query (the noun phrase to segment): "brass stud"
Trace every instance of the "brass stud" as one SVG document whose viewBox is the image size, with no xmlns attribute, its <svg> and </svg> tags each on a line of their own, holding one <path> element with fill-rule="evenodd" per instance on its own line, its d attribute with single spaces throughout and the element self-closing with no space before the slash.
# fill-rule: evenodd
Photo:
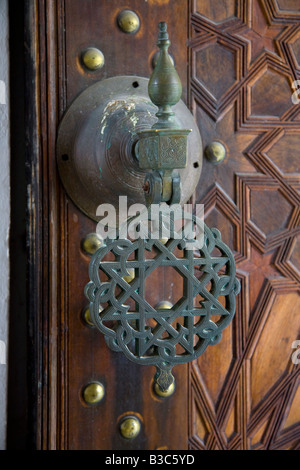
<svg viewBox="0 0 300 470">
<path fill-rule="evenodd" d="M 87 69 L 91 71 L 94 71 L 99 69 L 103 67 L 105 62 L 104 56 L 102 52 L 98 49 L 94 47 L 88 47 L 87 49 L 82 52 L 81 57 L 82 62 Z"/>
<path fill-rule="evenodd" d="M 210 143 L 210 144 L 206 146 L 205 151 L 205 155 L 206 157 L 210 162 L 214 164 L 218 164 L 222 162 L 225 159 L 226 155 L 226 149 L 224 145 L 220 142 L 218 141 L 214 141 Z"/>
<path fill-rule="evenodd" d="M 82 248 L 85 253 L 89 255 L 93 255 L 103 244 L 103 240 L 95 233 L 91 233 L 86 236 L 82 242 Z"/>
<path fill-rule="evenodd" d="M 160 301 L 155 307 L 156 310 L 169 309 L 171 309 L 173 305 L 168 301 Z"/>
<path fill-rule="evenodd" d="M 93 328 L 95 327 L 95 325 L 92 321 L 90 313 L 90 309 L 88 305 L 83 311 L 82 314 L 82 318 L 85 324 L 90 327 Z M 103 309 L 100 305 L 99 310 L 99 312 L 103 311 Z"/>
<path fill-rule="evenodd" d="M 121 421 L 119 426 L 120 432 L 123 437 L 127 439 L 134 439 L 140 432 L 141 428 L 141 424 L 138 418 L 134 416 L 127 416 Z"/>
<path fill-rule="evenodd" d="M 155 383 L 154 388 L 155 393 L 160 397 L 165 398 L 169 397 L 174 393 L 175 389 L 175 382 L 173 382 L 168 388 L 167 390 L 163 391 L 160 388 L 157 383 Z"/>
<path fill-rule="evenodd" d="M 140 20 L 137 14 L 131 10 L 129 10 L 125 9 L 120 12 L 117 18 L 117 22 L 119 27 L 124 33 L 128 34 L 132 34 L 136 33 L 139 29 L 140 25 Z"/>
<path fill-rule="evenodd" d="M 130 283 L 135 277 L 135 269 L 133 268 L 128 268 L 127 270 L 129 274 L 130 275 L 127 275 L 123 276 L 123 280 L 124 280 L 128 283 Z"/>
<path fill-rule="evenodd" d="M 86 386 L 85 387 L 83 391 L 83 398 L 86 404 L 90 405 L 94 405 L 97 404 L 102 401 L 103 398 L 105 394 L 105 390 L 103 385 L 101 383 L 97 382 L 93 382 L 91 383 L 90 383 Z"/>
</svg>

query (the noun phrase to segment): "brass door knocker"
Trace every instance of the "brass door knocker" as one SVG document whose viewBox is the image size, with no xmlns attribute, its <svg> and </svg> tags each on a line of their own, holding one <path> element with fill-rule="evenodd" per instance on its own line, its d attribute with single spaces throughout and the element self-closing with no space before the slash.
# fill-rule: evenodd
<svg viewBox="0 0 300 470">
<path fill-rule="evenodd" d="M 180 100 L 182 90 L 180 80 L 168 52 L 170 43 L 165 22 L 159 24 L 158 46 L 161 51 L 149 82 L 139 77 L 118 77 L 100 82 L 92 86 L 76 99 L 65 115 L 60 126 L 57 147 L 58 165 L 62 180 L 71 198 L 89 217 L 99 221 L 98 204 L 110 203 L 117 207 L 119 196 L 126 196 L 129 203 L 146 203 L 145 210 L 135 217 L 127 217 L 103 234 L 101 246 L 91 258 L 89 269 L 90 281 L 84 290 L 90 303 L 91 322 L 104 334 L 108 345 L 114 351 L 123 352 L 128 359 L 136 363 L 156 366 L 155 382 L 162 394 L 175 385 L 171 370 L 173 366 L 194 360 L 209 346 L 220 341 L 223 329 L 229 324 L 235 313 L 239 283 L 236 277 L 234 257 L 216 229 L 209 229 L 197 215 L 184 209 L 184 205 L 189 199 L 200 177 L 202 157 L 201 137 L 191 113 Z M 182 296 L 169 308 L 158 308 L 150 304 L 145 297 L 145 284 L 152 272 L 163 268 L 173 269 L 182 278 Z"/>
</svg>

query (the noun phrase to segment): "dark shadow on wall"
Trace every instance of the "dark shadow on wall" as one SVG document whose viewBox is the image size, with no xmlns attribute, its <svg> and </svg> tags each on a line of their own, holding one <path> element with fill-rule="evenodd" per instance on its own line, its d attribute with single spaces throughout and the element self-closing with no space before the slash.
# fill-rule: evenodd
<svg viewBox="0 0 300 470">
<path fill-rule="evenodd" d="M 24 1 L 9 0 L 9 11 L 10 91 L 11 175 L 11 208 L 10 247 L 10 305 L 9 338 L 8 369 L 8 402 L 7 449 L 23 449 L 28 448 L 28 391 L 27 368 L 27 322 L 26 267 L 27 263 L 26 246 L 26 184 L 25 161 L 25 139 L 24 84 Z"/>
</svg>

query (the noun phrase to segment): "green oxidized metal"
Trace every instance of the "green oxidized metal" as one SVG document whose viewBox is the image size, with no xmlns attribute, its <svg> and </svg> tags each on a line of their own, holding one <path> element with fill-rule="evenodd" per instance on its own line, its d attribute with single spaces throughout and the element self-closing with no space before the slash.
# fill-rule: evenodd
<svg viewBox="0 0 300 470">
<path fill-rule="evenodd" d="M 149 131 L 143 131 L 139 132 L 138 152 L 139 152 L 139 165 L 141 169 L 146 169 L 161 170 L 185 168 L 187 163 L 187 135 L 189 134 L 190 130 L 163 129 L 159 130 L 154 129 Z"/>
<path fill-rule="evenodd" d="M 160 49 L 160 52 L 157 63 L 149 81 L 148 88 L 149 96 L 151 100 L 159 109 L 156 115 L 159 119 L 153 128 L 169 128 L 176 127 L 176 122 L 171 107 L 175 105 L 180 100 L 182 92 L 182 87 L 181 82 L 173 63 L 169 55 L 168 50 L 170 43 L 167 31 L 167 26 L 165 22 L 161 22 L 159 25 L 159 32 L 157 45 Z"/>
<path fill-rule="evenodd" d="M 223 329 L 230 323 L 235 313 L 236 305 L 235 298 L 239 291 L 239 283 L 236 277 L 235 264 L 231 250 L 222 242 L 219 230 L 210 229 L 192 215 L 192 222 L 203 232 L 203 247 L 195 250 L 188 249 L 187 244 L 191 242 L 186 238 L 172 238 L 165 244 L 158 239 L 142 238 L 133 241 L 126 239 L 107 240 L 91 259 L 89 270 L 90 280 L 84 292 L 90 301 L 90 315 L 95 326 L 105 335 L 108 346 L 115 351 L 121 351 L 132 361 L 140 364 L 157 366 L 155 379 L 161 390 L 167 390 L 174 380 L 171 370 L 174 365 L 192 361 L 202 354 L 209 345 L 214 345 L 220 341 Z M 171 309 L 156 309 L 145 300 L 145 283 L 149 275 L 159 267 L 173 267 L 182 278 L 183 288 L 183 295 Z M 124 278 L 134 268 L 136 275 L 129 283 Z M 135 309 L 131 311 L 127 303 L 130 298 L 134 301 Z M 212 254 L 215 249 L 221 254 L 217 256 Z M 100 281 L 104 274 L 106 281 Z M 109 253 L 110 261 L 105 259 Z M 149 252 L 154 256 L 146 257 Z"/>
<path fill-rule="evenodd" d="M 146 197 L 146 203 L 150 203 L 162 201 L 176 203 L 180 201 L 180 187 L 176 192 L 176 201 L 174 196 L 168 189 L 164 191 L 164 187 L 169 187 L 169 177 L 173 175 L 172 173 L 165 174 L 166 171 L 185 168 L 187 164 L 187 138 L 192 129 L 179 128 L 175 115 L 171 108 L 180 100 L 182 92 L 182 88 L 180 79 L 174 67 L 173 62 L 169 55 L 168 50 L 170 43 L 167 31 L 167 26 L 165 22 L 161 22 L 159 25 L 158 45 L 160 52 L 158 60 L 154 70 L 149 80 L 148 89 L 149 96 L 151 100 L 158 108 L 156 115 L 158 119 L 151 129 L 138 132 L 138 142 L 136 146 L 136 155 L 139 161 L 139 165 L 141 169 L 153 170 L 155 179 L 161 178 L 162 191 L 154 194 L 153 189 Z M 144 181 L 148 183 L 151 177 L 148 173 Z M 177 172 L 173 176 L 178 178 Z M 163 193 L 167 194 L 167 197 L 163 197 Z"/>
<path fill-rule="evenodd" d="M 105 336 L 108 346 L 115 351 L 122 351 L 128 359 L 136 363 L 156 366 L 155 380 L 161 391 L 166 391 L 175 380 L 171 372 L 173 365 L 189 362 L 200 356 L 208 346 L 219 342 L 224 329 L 231 321 L 235 313 L 239 283 L 236 277 L 234 257 L 227 245 L 223 243 L 218 229 L 210 229 L 195 216 L 191 216 L 190 222 L 203 236 L 203 243 L 191 249 L 191 240 L 182 232 L 176 236 L 169 236 L 167 242 L 160 237 L 152 237 L 151 232 L 136 239 L 106 239 L 101 247 L 92 257 L 89 268 L 90 282 L 86 285 L 85 293 L 90 302 L 90 314 L 92 322 Z M 136 153 L 140 168 L 148 170 L 144 187 L 147 204 L 160 204 L 163 200 L 167 203 L 164 215 L 170 215 L 171 205 L 180 202 L 180 177 L 176 170 L 186 167 L 187 139 L 190 129 L 179 129 L 171 107 L 179 101 L 182 92 L 180 80 L 168 53 L 169 41 L 165 23 L 160 23 L 158 44 L 160 53 L 156 67 L 150 79 L 148 89 L 151 100 L 158 108 L 157 121 L 150 129 L 139 132 Z M 154 308 L 145 298 L 145 284 L 149 276 L 157 269 L 172 267 L 182 277 L 182 297 L 169 309 Z M 133 269 L 136 275 L 132 278 L 126 278 Z M 179 219 L 186 217 L 180 209 Z"/>
</svg>

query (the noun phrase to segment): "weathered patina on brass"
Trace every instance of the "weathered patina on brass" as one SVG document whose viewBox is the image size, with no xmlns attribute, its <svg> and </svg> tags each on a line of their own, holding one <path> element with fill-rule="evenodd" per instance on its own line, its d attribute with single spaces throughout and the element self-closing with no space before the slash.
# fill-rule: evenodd
<svg viewBox="0 0 300 470">
<path fill-rule="evenodd" d="M 102 240 L 97 233 L 89 233 L 82 241 L 81 245 L 83 252 L 91 256 L 92 255 L 100 248 L 103 242 Z"/>
<path fill-rule="evenodd" d="M 166 22 L 159 23 L 158 45 L 160 52 L 155 68 L 149 80 L 148 89 L 150 99 L 158 108 L 156 115 L 158 119 L 153 125 L 151 129 L 138 132 L 139 139 L 135 148 L 136 154 L 139 161 L 140 168 L 149 170 L 145 178 L 145 185 L 149 188 L 145 192 L 146 201 L 148 205 L 161 202 L 167 202 L 171 204 L 179 203 L 181 198 L 180 189 L 180 175 L 176 170 L 185 168 L 187 164 L 187 138 L 192 129 L 182 128 L 177 121 L 172 106 L 176 105 L 181 98 L 182 90 L 181 82 L 168 51 L 170 44 Z"/>
<path fill-rule="evenodd" d="M 182 92 L 182 87 L 180 79 L 174 65 L 174 63 L 169 55 L 168 50 L 170 43 L 169 37 L 167 31 L 167 25 L 164 21 L 159 24 L 159 30 L 157 46 L 160 48 L 160 51 L 156 65 L 149 81 L 148 88 L 149 96 L 151 100 L 158 108 L 156 115 L 158 119 L 157 123 L 152 127 L 156 129 L 178 128 L 172 108 L 180 100 Z"/>
<path fill-rule="evenodd" d="M 81 55 L 81 60 L 83 64 L 86 68 L 87 69 L 91 71 L 94 71 L 98 70 L 104 66 L 105 61 L 103 53 L 98 49 L 94 47 L 89 47 L 83 51 Z"/>
<path fill-rule="evenodd" d="M 92 257 L 89 268 L 90 282 L 86 285 L 85 293 L 90 302 L 91 321 L 106 336 L 106 342 L 113 351 L 122 351 L 129 360 L 140 364 L 156 366 L 155 382 L 162 392 L 166 392 L 174 382 L 172 371 L 173 366 L 194 360 L 205 351 L 208 346 L 219 342 L 224 328 L 230 323 L 235 313 L 235 298 L 239 291 L 239 283 L 236 277 L 234 258 L 229 248 L 222 241 L 218 230 L 210 229 L 195 217 L 191 215 L 191 220 L 199 230 L 203 231 L 203 247 L 198 249 L 188 249 L 188 240 L 185 236 L 171 237 L 165 245 L 159 239 L 148 237 L 135 240 L 123 239 L 107 239 L 102 247 Z M 145 297 L 145 285 L 147 278 L 156 268 L 173 267 L 182 278 L 182 297 L 172 306 L 167 305 L 151 306 Z M 126 282 L 124 278 L 133 267 L 137 273 L 132 281 Z M 135 310 L 129 307 L 130 298 L 135 304 Z M 151 252 L 152 256 L 148 259 L 147 252 Z M 103 274 L 106 280 L 101 282 Z M 106 260 L 108 253 L 110 258 Z"/>
<path fill-rule="evenodd" d="M 95 326 L 92 321 L 91 318 L 89 306 L 88 304 L 83 310 L 81 315 L 83 323 L 87 326 L 91 328 L 94 328 Z M 101 311 L 103 310 L 101 306 L 99 311 Z"/>
<path fill-rule="evenodd" d="M 137 203 L 145 204 L 144 182 L 147 170 L 140 168 L 135 152 L 135 148 L 138 138 L 138 132 L 150 129 L 157 120 L 155 114 L 158 108 L 150 101 L 148 93 L 148 79 L 136 76 L 119 76 L 97 82 L 81 93 L 68 108 L 59 126 L 57 144 L 57 161 L 59 173 L 65 189 L 69 197 L 80 210 L 96 222 L 101 218 L 95 213 L 100 204 L 111 203 L 116 209 L 118 214 L 119 196 L 127 196 L 128 206 Z M 187 166 L 178 170 L 181 181 L 180 203 L 183 204 L 188 201 L 198 182 L 202 167 L 202 141 L 194 118 L 181 99 L 174 107 L 178 124 L 182 129 L 193 129 L 188 139 L 186 156 Z"/>
<path fill-rule="evenodd" d="M 134 34 L 139 30 L 140 26 L 140 20 L 138 16 L 134 11 L 127 9 L 125 9 L 120 12 L 117 17 L 117 23 L 119 27 L 124 33 L 129 34 Z"/>
<path fill-rule="evenodd" d="M 95 405 L 101 402 L 104 397 L 105 393 L 105 389 L 103 385 L 101 383 L 97 382 L 92 382 L 85 386 L 82 393 L 83 399 L 87 405 Z"/>
<path fill-rule="evenodd" d="M 155 394 L 161 398 L 167 398 L 171 396 L 175 391 L 175 381 L 164 391 L 162 390 L 157 383 L 156 381 L 154 385 L 154 390 Z"/>
<path fill-rule="evenodd" d="M 141 424 L 139 419 L 135 416 L 127 415 L 120 421 L 119 428 L 121 435 L 126 439 L 133 439 L 139 435 L 141 428 Z"/>
<path fill-rule="evenodd" d="M 116 156 L 119 148 L 125 147 L 126 163 L 125 168 L 129 166 L 129 154 L 141 172 L 147 171 L 142 187 L 148 205 L 153 204 L 160 208 L 162 217 L 154 220 L 154 227 L 148 229 L 153 206 L 146 211 L 146 230 L 142 231 L 140 219 L 137 238 L 129 238 L 129 225 L 134 222 L 128 218 L 118 229 L 114 237 L 107 236 L 99 250 L 92 257 L 89 268 L 90 282 L 86 285 L 85 293 L 90 302 L 90 322 L 104 334 L 108 346 L 114 351 L 122 351 L 128 359 L 136 363 L 155 366 L 154 391 L 161 397 L 171 396 L 175 388 L 175 379 L 172 373 L 173 366 L 194 360 L 202 354 L 208 346 L 219 342 L 224 328 L 228 325 L 234 316 L 239 285 L 236 275 L 234 258 L 229 248 L 222 241 L 218 230 L 209 228 L 193 214 L 189 214 L 189 235 L 198 233 L 196 239 L 191 239 L 184 230 L 174 231 L 175 222 L 185 220 L 188 214 L 180 208 L 176 213 L 175 205 L 187 198 L 184 188 L 185 180 L 179 180 L 191 163 L 188 145 L 194 134 L 199 145 L 199 139 L 185 112 L 183 120 L 180 110 L 181 83 L 168 53 L 169 42 L 166 25 L 163 21 L 159 25 L 159 39 L 160 55 L 148 86 L 151 102 L 143 100 L 143 96 L 134 95 L 142 81 L 138 79 L 131 83 L 131 96 L 123 91 L 117 101 L 109 100 L 98 115 L 99 122 L 89 116 L 83 127 L 88 130 L 99 127 L 98 147 L 104 140 L 105 152 L 115 146 L 112 155 Z M 154 270 L 172 267 L 182 278 L 182 296 L 173 306 L 165 302 L 154 307 L 145 299 L 146 280 Z M 129 438 L 139 432 L 139 423 L 124 420 L 122 436 Z M 143 117 L 144 128 L 139 128 L 138 103 Z M 167 234 L 160 230 L 165 223 L 172 228 Z M 62 154 L 69 155 L 65 149 L 60 148 Z M 120 179 L 127 179 L 123 171 Z M 154 104 L 156 111 L 156 120 L 153 114 Z M 198 165 L 192 165 L 193 169 L 197 170 Z M 80 154 L 84 155 L 83 145 Z M 100 170 L 103 177 L 103 165 Z"/>
<path fill-rule="evenodd" d="M 205 155 L 208 160 L 212 163 L 216 165 L 220 163 L 225 159 L 226 155 L 226 149 L 223 143 L 222 143 L 218 141 L 214 141 L 212 142 L 206 146 L 205 151 Z"/>
</svg>

